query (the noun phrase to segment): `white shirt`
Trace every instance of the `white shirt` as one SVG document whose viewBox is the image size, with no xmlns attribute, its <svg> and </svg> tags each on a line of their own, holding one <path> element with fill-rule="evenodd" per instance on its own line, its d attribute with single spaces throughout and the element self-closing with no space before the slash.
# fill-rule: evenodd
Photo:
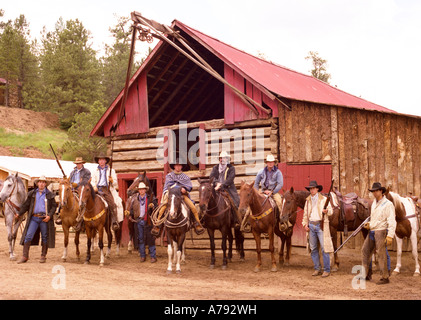
<svg viewBox="0 0 421 320">
<path fill-rule="evenodd" d="M 309 220 L 314 222 L 322 220 L 321 219 L 321 218 L 318 211 L 318 194 L 317 192 L 315 196 L 311 196 L 311 201 L 312 207 L 311 211 L 310 218 Z"/>
</svg>

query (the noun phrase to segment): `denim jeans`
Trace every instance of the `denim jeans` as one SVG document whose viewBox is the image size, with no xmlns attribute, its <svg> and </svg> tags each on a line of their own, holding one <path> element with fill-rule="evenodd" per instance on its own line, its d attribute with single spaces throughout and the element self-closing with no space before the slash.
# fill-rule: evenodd
<svg viewBox="0 0 421 320">
<path fill-rule="evenodd" d="M 35 217 L 31 217 L 30 223 L 24 240 L 24 243 L 31 242 L 38 228 L 40 228 L 41 234 L 42 243 L 47 243 L 48 228 L 47 223 L 42 221 L 43 219 L 44 218 Z"/>
<path fill-rule="evenodd" d="M 141 258 L 146 257 L 146 251 L 145 246 L 147 243 L 151 259 L 152 258 L 156 258 L 156 250 L 155 241 L 152 235 L 151 234 L 151 226 L 148 226 L 146 221 L 142 220 L 141 220 L 136 223 L 137 224 L 138 232 L 138 237 L 139 251 Z"/>
<path fill-rule="evenodd" d="M 309 226 L 310 229 L 309 234 L 309 238 L 311 253 L 311 257 L 313 261 L 314 265 L 314 269 L 321 271 L 320 258 L 319 256 L 318 243 L 320 243 L 321 250 L 323 258 L 323 264 L 325 272 L 330 272 L 330 255 L 324 252 L 323 232 L 320 227 L 320 224 L 316 225 L 310 223 Z"/>
</svg>

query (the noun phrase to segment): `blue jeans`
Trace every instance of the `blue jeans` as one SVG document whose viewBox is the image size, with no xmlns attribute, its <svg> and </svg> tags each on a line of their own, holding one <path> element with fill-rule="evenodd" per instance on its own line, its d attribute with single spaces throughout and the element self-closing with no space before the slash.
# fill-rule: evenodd
<svg viewBox="0 0 421 320">
<path fill-rule="evenodd" d="M 318 247 L 318 243 L 320 243 L 321 251 L 322 251 L 324 271 L 326 272 L 330 272 L 330 258 L 329 254 L 324 252 L 323 232 L 320 227 L 320 225 L 315 225 L 310 223 L 309 226 L 310 229 L 309 234 L 309 238 L 311 253 L 311 257 L 313 261 L 315 270 L 321 270 L 320 260 Z"/>
<path fill-rule="evenodd" d="M 31 242 L 38 228 L 40 228 L 41 234 L 42 243 L 47 243 L 48 229 L 47 223 L 42 221 L 43 219 L 44 218 L 35 217 L 31 217 L 31 218 L 24 241 L 24 243 Z"/>
<path fill-rule="evenodd" d="M 140 255 L 142 258 L 146 257 L 146 251 L 145 246 L 147 243 L 151 259 L 152 258 L 156 258 L 156 250 L 155 241 L 151 234 L 151 229 L 152 227 L 147 225 L 147 221 L 141 220 L 136 223 L 138 230 L 138 237 L 139 251 Z"/>
</svg>

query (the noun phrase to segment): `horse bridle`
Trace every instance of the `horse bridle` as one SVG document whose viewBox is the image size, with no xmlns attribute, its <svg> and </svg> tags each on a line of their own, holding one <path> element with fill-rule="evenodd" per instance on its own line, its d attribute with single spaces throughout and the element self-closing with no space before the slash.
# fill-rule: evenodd
<svg viewBox="0 0 421 320">
<path fill-rule="evenodd" d="M 15 203 L 11 201 L 11 198 L 14 192 L 18 182 L 15 180 L 13 184 L 13 188 L 11 192 L 5 201 L 5 202 L 10 208 L 13 211 L 14 215 L 17 215 L 20 210 L 20 207 L 15 204 Z"/>
<path fill-rule="evenodd" d="M 227 205 L 227 208 L 219 212 L 215 215 L 211 215 L 206 213 L 209 212 L 217 208 L 220 202 L 223 197 L 221 193 L 219 193 L 219 198 L 216 204 L 216 206 L 210 209 L 208 208 L 205 210 L 204 214 L 209 216 L 210 217 L 216 217 L 226 212 L 230 207 L 231 206 Z M 212 185 L 209 184 L 208 188 L 207 186 L 206 188 L 208 189 L 212 189 Z M 214 197 L 212 190 L 211 192 L 211 196 Z M 215 189 L 215 193 L 216 195 L 216 191 Z"/>
</svg>

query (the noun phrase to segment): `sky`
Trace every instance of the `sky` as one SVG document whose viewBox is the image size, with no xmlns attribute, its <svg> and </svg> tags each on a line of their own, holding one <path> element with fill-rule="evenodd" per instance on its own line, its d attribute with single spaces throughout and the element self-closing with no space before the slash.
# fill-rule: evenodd
<svg viewBox="0 0 421 320">
<path fill-rule="evenodd" d="M 112 44 L 109 28 L 116 24 L 118 16 L 129 16 L 132 11 L 140 12 L 144 17 L 169 25 L 176 19 L 191 27 L 230 45 L 254 55 L 263 54 L 267 60 L 308 75 L 312 67 L 310 60 L 304 59 L 310 51 L 316 51 L 327 63 L 327 70 L 331 75 L 330 84 L 344 91 L 400 113 L 421 116 L 421 14 L 421 1 L 417 0 L 234 0 L 162 0 L 158 1 L 132 0 L 113 1 L 109 0 L 75 0 L 71 1 L 51 0 L 21 0 L 3 2 L 0 6 L 5 12 L 4 19 L 14 19 L 23 13 L 29 23 L 32 38 L 39 38 L 44 25 L 47 31 L 53 31 L 56 23 L 61 16 L 65 21 L 78 18 L 91 33 L 92 48 L 102 50 L 105 43 Z M 147 44 L 136 41 L 136 51 L 141 55 L 147 52 Z"/>
</svg>

